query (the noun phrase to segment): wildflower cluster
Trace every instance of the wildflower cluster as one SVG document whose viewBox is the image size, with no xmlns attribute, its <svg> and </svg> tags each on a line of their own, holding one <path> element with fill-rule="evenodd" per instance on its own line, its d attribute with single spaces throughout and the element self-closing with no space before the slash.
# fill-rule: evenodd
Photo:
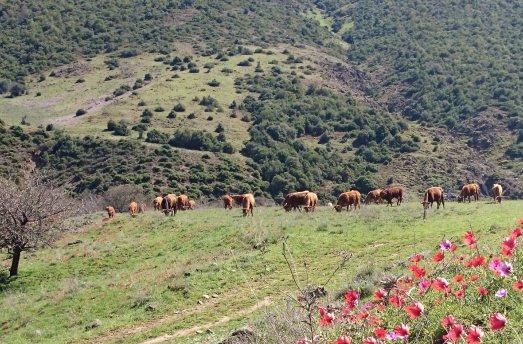
<svg viewBox="0 0 523 344">
<path fill-rule="evenodd" d="M 493 340 L 499 336 L 506 338 L 517 338 L 517 328 L 511 328 L 509 313 L 517 314 L 523 300 L 523 283 L 521 271 L 514 269 L 518 254 L 521 258 L 518 242 L 523 233 L 523 219 L 519 219 L 517 228 L 513 229 L 495 252 L 480 246 L 478 238 L 473 231 L 466 231 L 460 240 L 443 240 L 436 251 L 428 255 L 416 254 L 409 258 L 408 271 L 399 277 L 389 278 L 381 282 L 381 286 L 375 290 L 371 297 L 362 298 L 357 290 L 351 290 L 347 292 L 343 303 L 318 306 L 318 330 L 315 338 L 303 338 L 297 343 L 376 344 L 398 341 L 403 342 L 432 342 L 477 344 L 489 338 Z"/>
</svg>

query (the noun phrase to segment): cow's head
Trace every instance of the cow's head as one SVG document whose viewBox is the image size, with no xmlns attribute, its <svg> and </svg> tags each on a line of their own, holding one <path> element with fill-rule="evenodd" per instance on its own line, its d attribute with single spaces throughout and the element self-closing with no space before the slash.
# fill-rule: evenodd
<svg viewBox="0 0 523 344">
<path fill-rule="evenodd" d="M 425 201 L 421 201 L 422 206 L 423 204 L 424 209 L 428 209 L 429 205 L 429 202 Z"/>
<path fill-rule="evenodd" d="M 292 208 L 292 206 L 287 203 L 285 203 L 284 202 L 283 207 L 285 210 L 285 211 L 289 212 Z"/>
<path fill-rule="evenodd" d="M 342 206 L 338 205 L 335 205 L 334 208 L 337 212 L 340 212 L 342 210 Z"/>
</svg>

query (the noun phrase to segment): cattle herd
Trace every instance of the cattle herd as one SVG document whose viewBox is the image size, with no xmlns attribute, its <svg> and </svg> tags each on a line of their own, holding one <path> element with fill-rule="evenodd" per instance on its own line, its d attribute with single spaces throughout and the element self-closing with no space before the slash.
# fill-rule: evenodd
<svg viewBox="0 0 523 344">
<path fill-rule="evenodd" d="M 175 215 L 178 210 L 194 210 L 196 203 L 185 195 L 166 194 L 153 199 L 154 211 L 163 211 L 165 215 Z M 282 204 L 286 211 L 296 210 L 308 212 L 314 212 L 318 202 L 318 197 L 316 193 L 308 191 L 300 191 L 287 194 Z M 399 206 L 402 202 L 405 191 L 402 187 L 390 187 L 383 189 L 376 189 L 369 192 L 365 198 L 365 204 L 380 204 L 385 203 L 392 206 L 394 202 Z M 253 215 L 255 199 L 252 193 L 235 195 L 226 195 L 222 197 L 224 209 L 232 209 L 234 205 L 242 206 L 243 216 Z M 339 195 L 336 205 L 327 204 L 339 212 L 345 208 L 348 212 L 351 208 L 359 210 L 362 200 L 362 194 L 356 190 L 350 190 Z M 445 206 L 445 199 L 444 190 L 440 187 L 431 187 L 426 190 L 421 202 L 425 210 L 432 206 L 435 201 L 439 210 L 440 205 Z M 478 202 L 480 194 L 480 186 L 476 183 L 472 183 L 463 186 L 458 197 L 458 203 L 466 200 L 470 203 L 472 199 Z M 138 212 L 142 213 L 146 211 L 146 203 L 139 204 L 133 200 L 129 205 L 129 212 L 132 217 L 136 216 Z M 494 184 L 490 192 L 495 202 L 501 203 L 503 190 L 501 184 Z M 116 213 L 115 208 L 109 205 L 105 209 L 110 220 Z"/>
</svg>

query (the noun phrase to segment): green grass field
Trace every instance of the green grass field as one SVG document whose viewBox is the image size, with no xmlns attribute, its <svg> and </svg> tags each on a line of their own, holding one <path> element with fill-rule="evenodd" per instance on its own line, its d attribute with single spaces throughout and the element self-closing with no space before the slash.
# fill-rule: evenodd
<svg viewBox="0 0 523 344">
<path fill-rule="evenodd" d="M 50 343 L 109 342 L 135 343 L 168 334 L 160 339 L 175 343 L 216 342 L 226 336 L 232 329 L 242 326 L 271 308 L 282 304 L 286 293 L 296 290 L 282 254 L 282 243 L 285 239 L 291 251 L 299 278 L 305 283 L 306 273 L 303 263 L 308 265 L 310 284 L 323 284 L 339 262 L 341 251 L 351 252 L 353 257 L 326 288 L 330 292 L 336 292 L 347 286 L 352 277 L 363 268 L 380 269 L 401 261 L 413 253 L 434 248 L 442 237 L 456 237 L 471 227 L 485 243 L 491 237 L 498 239 L 512 227 L 516 218 L 523 216 L 523 201 L 507 201 L 500 205 L 482 202 L 468 204 L 448 203 L 444 210 L 430 210 L 424 222 L 420 204 L 410 203 L 397 207 L 367 206 L 356 212 L 339 213 L 322 206 L 313 214 L 286 213 L 280 208 L 255 208 L 255 218 L 242 218 L 241 210 L 203 209 L 178 213 L 175 217 L 167 218 L 163 214 L 150 212 L 132 219 L 126 214 L 119 214 L 113 222 L 101 224 L 102 213 L 89 217 L 97 224 L 84 226 L 66 236 L 49 248 L 23 255 L 19 277 L 7 283 L 4 279 L 0 285 L 0 343 L 46 342 Z M 92 329 L 85 328 L 97 318 L 101 325 Z M 76 240 L 82 240 L 77 245 L 67 245 Z M 4 274 L 9 262 L 4 261 Z"/>
</svg>

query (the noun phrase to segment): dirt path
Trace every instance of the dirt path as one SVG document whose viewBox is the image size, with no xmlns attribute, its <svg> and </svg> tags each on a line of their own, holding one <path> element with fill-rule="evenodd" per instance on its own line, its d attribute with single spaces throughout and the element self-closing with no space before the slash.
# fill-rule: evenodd
<svg viewBox="0 0 523 344">
<path fill-rule="evenodd" d="M 99 337 L 89 340 L 89 343 L 106 343 L 124 339 L 129 336 L 140 333 L 146 332 L 156 327 L 172 323 L 184 317 L 199 313 L 210 307 L 219 303 L 222 299 L 211 299 L 205 303 L 192 308 L 188 310 L 184 310 L 156 319 L 146 322 L 142 324 L 113 330 Z M 166 334 L 149 340 L 144 343 L 159 343 L 173 338 L 185 336 L 195 333 L 200 330 L 205 330 L 239 317 L 249 314 L 264 306 L 267 306 L 272 302 L 269 296 L 249 308 L 241 310 L 231 315 L 223 317 L 216 321 L 210 323 L 194 326 L 190 328 L 179 330 L 171 334 Z"/>
<path fill-rule="evenodd" d="M 197 325 L 190 328 L 179 330 L 171 334 L 165 334 L 158 337 L 153 338 L 146 341 L 142 342 L 142 344 L 152 344 L 161 343 L 171 339 L 178 338 L 194 334 L 198 331 L 202 331 L 207 330 L 211 328 L 228 322 L 231 320 L 248 315 L 265 306 L 269 306 L 271 304 L 271 300 L 268 296 L 266 298 L 258 302 L 252 306 L 246 309 L 241 310 L 229 316 L 225 316 L 216 321 L 208 323 L 201 325 Z"/>
</svg>

